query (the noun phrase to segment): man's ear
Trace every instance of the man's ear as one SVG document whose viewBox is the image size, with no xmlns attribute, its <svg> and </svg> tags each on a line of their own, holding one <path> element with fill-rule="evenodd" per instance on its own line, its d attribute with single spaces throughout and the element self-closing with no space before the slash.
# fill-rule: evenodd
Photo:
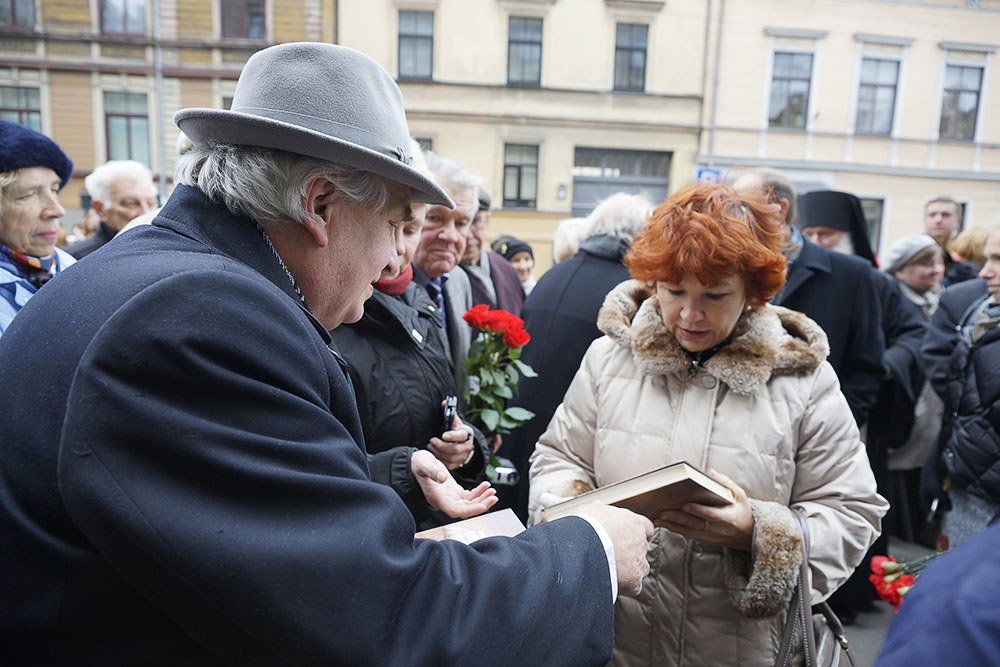
<svg viewBox="0 0 1000 667">
<path fill-rule="evenodd" d="M 93 209 L 99 216 L 103 221 L 104 215 L 104 206 L 103 202 L 96 200 L 92 200 L 91 205 Z"/>
<path fill-rule="evenodd" d="M 777 203 L 780 207 L 780 211 L 781 219 L 789 224 L 792 222 L 787 219 L 790 205 L 788 198 L 779 197 Z"/>
<path fill-rule="evenodd" d="M 319 175 L 310 181 L 303 196 L 302 204 L 307 217 L 303 225 L 319 247 L 326 247 L 330 239 L 330 224 L 332 217 L 338 213 L 335 209 L 339 206 L 340 193 L 332 182 Z"/>
</svg>

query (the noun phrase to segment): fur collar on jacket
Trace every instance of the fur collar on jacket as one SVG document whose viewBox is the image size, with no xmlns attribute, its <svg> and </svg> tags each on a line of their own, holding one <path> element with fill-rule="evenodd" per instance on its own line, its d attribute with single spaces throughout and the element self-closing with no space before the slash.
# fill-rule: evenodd
<svg viewBox="0 0 1000 667">
<path fill-rule="evenodd" d="M 811 372 L 828 357 L 829 347 L 825 333 L 816 323 L 801 313 L 777 306 L 768 304 L 748 311 L 738 320 L 730 341 L 705 363 L 704 370 L 739 394 L 751 395 L 774 375 L 794 375 Z M 600 311 L 597 324 L 600 330 L 624 348 L 631 349 L 636 366 L 646 375 L 660 375 L 688 371 L 692 362 L 673 334 L 665 328 L 654 289 L 637 280 L 630 280 L 620 284 L 609 293 Z"/>
</svg>

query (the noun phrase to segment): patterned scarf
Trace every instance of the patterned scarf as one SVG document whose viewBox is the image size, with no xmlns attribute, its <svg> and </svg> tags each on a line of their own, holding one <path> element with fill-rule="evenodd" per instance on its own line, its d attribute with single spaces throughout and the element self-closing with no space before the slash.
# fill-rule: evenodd
<svg viewBox="0 0 1000 667">
<path fill-rule="evenodd" d="M 23 254 L 0 242 L 0 253 L 9 258 L 17 268 L 22 271 L 29 282 L 37 288 L 44 284 L 59 271 L 58 257 L 55 252 L 45 257 L 37 257 Z"/>
<path fill-rule="evenodd" d="M 374 287 L 381 292 L 389 295 L 396 296 L 403 294 L 413 277 L 413 271 L 412 264 L 408 264 L 401 274 L 395 278 L 388 280 L 379 280 L 374 283 Z"/>
</svg>

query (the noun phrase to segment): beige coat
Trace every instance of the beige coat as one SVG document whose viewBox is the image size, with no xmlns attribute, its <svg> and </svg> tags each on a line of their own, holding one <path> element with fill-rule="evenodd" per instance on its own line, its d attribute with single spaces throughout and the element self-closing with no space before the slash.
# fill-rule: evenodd
<svg viewBox="0 0 1000 667">
<path fill-rule="evenodd" d="M 829 350 L 822 330 L 802 314 L 770 305 L 743 314 L 730 341 L 701 368 L 696 368 L 663 324 L 656 296 L 639 282 L 629 280 L 610 292 L 597 322 L 606 336 L 594 342 L 532 457 L 530 480 L 532 516 L 537 516 L 541 494 L 576 495 L 583 487 L 602 486 L 682 459 L 702 469 L 715 468 L 741 485 L 750 497 L 755 520 L 753 553 L 709 547 L 657 528 L 648 553 L 651 572 L 638 599 L 620 598 L 615 606 L 615 665 L 773 665 L 800 558 L 800 534 L 790 507 L 807 516 L 812 545 L 813 602 L 821 601 L 847 578 L 879 533 L 880 519 L 889 505 L 878 494 L 862 441 L 832 368 L 824 361 Z"/>
</svg>

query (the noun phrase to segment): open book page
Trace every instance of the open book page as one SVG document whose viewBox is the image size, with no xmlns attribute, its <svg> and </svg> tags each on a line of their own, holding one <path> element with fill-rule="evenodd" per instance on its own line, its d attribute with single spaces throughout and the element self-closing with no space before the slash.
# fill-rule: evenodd
<svg viewBox="0 0 1000 667">
<path fill-rule="evenodd" d="M 499 536 L 512 537 L 524 531 L 525 527 L 510 508 L 486 514 L 416 533 L 415 538 L 440 540 L 451 539 L 468 544 L 483 538 Z"/>
</svg>

